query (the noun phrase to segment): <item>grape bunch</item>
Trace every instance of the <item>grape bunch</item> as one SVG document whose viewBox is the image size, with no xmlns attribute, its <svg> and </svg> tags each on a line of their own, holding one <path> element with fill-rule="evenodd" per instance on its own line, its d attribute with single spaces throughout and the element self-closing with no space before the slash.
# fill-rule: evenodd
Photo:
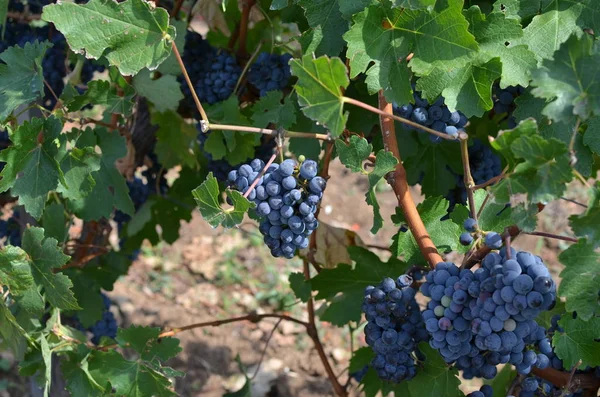
<svg viewBox="0 0 600 397">
<path fill-rule="evenodd" d="M 418 305 L 415 299 L 416 291 L 410 287 L 413 279 L 407 275 L 403 275 L 394 280 L 386 277 L 378 286 L 370 286 L 366 287 L 362 308 L 368 323 L 365 327 L 366 342 L 373 349 L 376 354 L 370 365 L 374 368 L 381 379 L 397 383 L 403 380 L 411 380 L 416 374 L 416 360 L 424 358 L 417 347 L 419 342 L 426 341 L 428 337 Z"/>
<path fill-rule="evenodd" d="M 464 221 L 463 225 L 466 231 L 461 234 L 459 238 L 460 243 L 466 246 L 470 245 L 473 241 L 473 234 L 477 232 L 477 224 L 474 219 L 469 217 Z M 492 231 L 488 232 L 485 232 L 484 239 L 484 244 L 491 249 L 500 249 L 503 244 L 503 240 L 502 235 Z"/>
<path fill-rule="evenodd" d="M 234 188 L 244 193 L 248 192 L 251 185 L 258 179 L 256 186 L 248 193 L 248 199 L 256 204 L 255 212 L 262 220 L 258 230 L 263 234 L 265 243 L 270 249 L 273 256 L 278 257 L 293 258 L 297 249 L 307 248 L 309 243 L 309 236 L 318 227 L 319 223 L 315 215 L 326 185 L 326 180 L 317 175 L 318 165 L 314 160 L 305 160 L 299 165 L 292 159 L 285 160 L 280 164 L 271 164 L 267 169 L 264 175 L 259 176 L 265 165 L 261 159 L 254 159 L 251 163 L 242 165 L 236 170 L 232 170 L 228 176 L 228 182 Z"/>
<path fill-rule="evenodd" d="M 427 100 L 422 98 L 420 92 L 414 90 L 413 84 L 413 94 L 414 102 L 398 106 L 394 103 L 394 113 L 399 116 L 410 120 L 439 132 L 447 134 L 453 137 L 457 137 L 459 133 L 466 125 L 468 121 L 467 117 L 459 111 L 451 112 L 445 104 L 445 99 L 440 97 L 431 105 Z M 441 142 L 442 138 L 429 134 L 430 140 L 435 143 Z M 405 127 L 409 130 L 416 129 L 407 125 Z"/>
<path fill-rule="evenodd" d="M 112 312 L 110 311 L 111 301 L 105 294 L 101 293 L 104 308 L 101 319 L 87 329 L 79 324 L 79 329 L 82 331 L 89 331 L 92 335 L 91 342 L 97 345 L 102 337 L 105 336 L 114 339 L 117 334 L 117 322 Z"/>
<path fill-rule="evenodd" d="M 474 180 L 475 184 L 481 184 L 501 174 L 502 170 L 502 164 L 500 159 L 489 146 L 477 139 L 473 139 L 473 144 L 468 148 L 469 156 L 469 164 L 471 173 Z M 449 211 L 451 213 L 457 203 L 465 204 L 467 200 L 467 195 L 466 188 L 464 184 L 464 175 L 455 174 L 456 183 L 456 187 L 450 190 L 446 196 L 449 202 Z"/>
<path fill-rule="evenodd" d="M 495 83 L 493 87 L 493 103 L 494 101 L 493 109 L 496 114 L 507 114 L 508 120 L 508 128 L 516 128 L 516 119 L 512 114 L 516 107 L 515 103 L 515 99 L 525 91 L 525 88 L 521 86 L 509 86 L 504 89 L 500 88 L 499 84 Z"/>
<path fill-rule="evenodd" d="M 183 61 L 187 65 L 189 75 L 195 90 L 200 100 L 209 104 L 214 104 L 228 98 L 232 93 L 241 74 L 241 69 L 237 64 L 235 58 L 226 52 L 213 47 L 197 33 L 188 30 L 184 48 Z M 186 109 L 195 109 L 191 94 L 191 89 L 183 78 L 184 77 L 180 77 L 181 86 L 185 99 L 183 104 Z"/>
<path fill-rule="evenodd" d="M 292 57 L 288 54 L 279 55 L 262 52 L 257 58 L 250 68 L 248 74 L 248 80 L 250 84 L 260 91 L 260 96 L 266 95 L 268 91 L 282 90 L 286 87 L 291 76 L 291 72 L 289 62 Z"/>
<path fill-rule="evenodd" d="M 201 151 L 208 161 L 208 166 L 207 168 L 209 172 L 213 172 L 213 175 L 219 180 L 226 180 L 230 171 L 231 171 L 240 167 L 241 163 L 235 164 L 231 164 L 225 159 L 214 160 L 211 154 L 206 151 L 204 147 L 206 141 L 211 132 L 203 133 L 201 130 L 201 126 L 198 122 L 197 127 L 198 132 L 197 141 Z M 275 151 L 276 147 L 276 140 L 264 135 L 261 138 L 261 144 L 255 147 L 254 158 L 267 162 Z"/>
</svg>

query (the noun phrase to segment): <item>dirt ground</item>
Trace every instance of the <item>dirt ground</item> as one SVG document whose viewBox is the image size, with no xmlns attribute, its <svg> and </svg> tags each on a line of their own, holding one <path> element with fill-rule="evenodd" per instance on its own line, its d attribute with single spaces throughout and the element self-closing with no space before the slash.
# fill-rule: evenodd
<svg viewBox="0 0 600 397">
<path fill-rule="evenodd" d="M 128 275 L 117 282 L 114 290 L 108 293 L 115 304 L 114 309 L 121 326 L 126 327 L 132 324 L 171 327 L 243 315 L 252 311 L 269 312 L 284 307 L 293 316 L 304 318 L 304 306 L 296 303 L 287 283 L 288 273 L 302 270 L 300 259 L 288 260 L 272 258 L 262 243 L 257 228 L 250 221 L 237 230 L 213 229 L 195 212 L 192 222 L 181 226 L 181 238 L 175 244 L 144 248 L 141 258 L 133 264 Z M 332 395 L 331 388 L 313 345 L 300 326 L 281 321 L 274 333 L 275 320 L 257 323 L 239 322 L 212 328 L 200 328 L 178 334 L 184 352 L 167 364 L 187 374 L 184 378 L 175 378 L 175 389 L 180 396 L 221 396 L 228 391 L 236 391 L 243 385 L 244 377 L 235 359 L 238 354 L 247 373 L 254 377 L 253 396 L 292 396 L 307 397 Z M 365 177 L 349 173 L 338 161 L 333 161 L 320 219 L 334 226 L 354 230 L 367 244 L 386 245 L 395 231 L 389 217 L 395 211 L 396 200 L 392 191 L 385 185 L 377 192 L 385 221 L 384 227 L 377 237 L 371 235 L 372 212 L 363 200 L 367 185 Z M 342 382 L 346 382 L 350 351 L 350 336 L 349 331 L 325 324 L 320 324 L 320 335 L 327 353 Z M 514 247 L 528 250 L 542 256 L 554 274 L 560 273 L 561 266 L 557 260 L 557 253 L 568 245 L 564 242 L 531 236 L 521 236 L 514 243 Z M 549 205 L 540 216 L 538 231 L 568 232 L 568 215 L 582 212 L 583 208 L 562 200 Z M 15 364 L 7 354 L 0 355 L 0 396 L 29 396 L 26 381 L 15 376 Z M 354 337 L 354 348 L 365 345 L 361 334 Z M 585 202 L 582 191 L 575 190 L 572 198 Z M 419 198 L 419 191 L 414 189 L 414 196 Z"/>
</svg>

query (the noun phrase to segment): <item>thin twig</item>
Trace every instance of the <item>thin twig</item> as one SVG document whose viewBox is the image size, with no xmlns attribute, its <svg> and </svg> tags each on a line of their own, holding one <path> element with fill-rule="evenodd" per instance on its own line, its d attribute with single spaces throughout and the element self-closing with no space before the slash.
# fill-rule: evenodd
<svg viewBox="0 0 600 397">
<path fill-rule="evenodd" d="M 190 89 L 193 98 L 197 108 L 201 115 L 202 119 L 207 126 L 209 123 L 208 117 L 197 95 L 193 84 L 192 83 L 183 61 L 175 43 L 173 40 L 172 45 L 172 49 L 175 55 L 183 74 L 186 81 Z"/>
<path fill-rule="evenodd" d="M 258 176 L 255 179 L 246 192 L 243 196 L 247 198 L 254 189 L 262 177 L 266 172 L 268 168 L 272 165 L 275 160 L 277 156 L 277 153 L 273 153 L 273 154 L 269 160 L 265 165 Z"/>
<path fill-rule="evenodd" d="M 506 227 L 504 235 L 506 236 L 504 240 L 506 248 L 506 259 L 512 259 L 511 256 L 511 236 L 507 228 Z"/>
<path fill-rule="evenodd" d="M 266 135 L 277 136 L 280 130 L 273 129 L 252 127 L 244 126 L 239 126 L 218 124 L 214 124 L 210 123 L 208 127 L 212 130 L 224 130 L 246 132 L 254 133 L 258 133 Z M 327 141 L 331 141 L 333 140 L 328 134 L 310 133 L 290 131 L 285 130 L 284 132 L 286 137 L 303 138 L 307 138 Z"/>
<path fill-rule="evenodd" d="M 563 236 L 545 232 L 539 232 L 535 231 L 533 232 L 522 232 L 522 234 L 532 235 L 535 236 L 539 236 L 549 238 L 566 241 L 576 243 L 578 242 L 578 239 L 573 237 Z"/>
<path fill-rule="evenodd" d="M 582 363 L 581 359 L 576 364 L 571 370 L 570 373 L 570 377 L 567 384 L 560 394 L 560 397 L 564 397 L 569 394 L 570 394 L 569 390 L 572 388 L 573 384 L 573 378 L 577 370 Z"/>
<path fill-rule="evenodd" d="M 565 201 L 570 202 L 579 206 L 583 208 L 588 208 L 588 206 L 582 203 L 580 203 L 572 199 L 570 199 L 565 197 L 561 197 L 559 198 Z"/>
<path fill-rule="evenodd" d="M 494 184 L 500 180 L 505 178 L 506 176 L 505 172 L 503 171 L 502 173 L 480 184 L 476 185 L 473 186 L 473 190 L 475 190 L 482 189 L 486 187 Z"/>
<path fill-rule="evenodd" d="M 251 380 L 254 380 L 258 373 L 261 365 L 264 358 L 270 341 L 275 332 L 280 324 L 283 320 L 280 317 L 272 329 L 265 343 L 265 345 L 262 351 L 260 359 L 258 363 L 255 371 L 252 377 L 251 376 Z"/>
<path fill-rule="evenodd" d="M 346 97 L 342 97 L 342 101 L 362 108 L 377 114 L 381 116 L 387 117 L 423 131 L 427 132 L 431 134 L 447 140 L 454 141 L 459 139 L 444 133 L 439 132 L 427 127 L 412 121 L 395 115 L 391 107 L 386 111 L 379 109 L 355 99 Z"/>
<path fill-rule="evenodd" d="M 406 218 L 409 228 L 415 239 L 423 256 L 426 258 L 431 268 L 435 267 L 437 263 L 442 262 L 442 258 L 439 254 L 435 245 L 429 235 L 418 212 L 407 183 L 406 172 L 403 166 L 398 147 L 395 131 L 395 126 L 390 114 L 392 110 L 392 105 L 386 101 L 383 91 L 379 91 L 379 105 L 382 110 L 380 113 L 380 122 L 384 145 L 385 150 L 390 152 L 397 158 L 398 162 L 394 171 L 389 174 L 387 180 L 392 187 L 396 195 L 399 204 Z"/>
<path fill-rule="evenodd" d="M 463 173 L 464 183 L 466 190 L 468 199 L 469 207 L 471 218 L 475 220 L 475 223 L 477 223 L 477 210 L 475 206 L 474 193 L 474 186 L 475 184 L 471 173 L 470 166 L 468 147 L 468 135 L 462 131 L 459 135 L 460 143 L 460 149 L 462 161 L 463 169 Z"/>
<path fill-rule="evenodd" d="M 252 63 L 257 56 L 262 47 L 262 40 L 257 46 L 257 47 L 244 67 L 236 83 L 236 85 L 233 91 L 235 94 L 239 95 L 238 91 L 241 85 L 241 83 L 245 76 Z"/>
<path fill-rule="evenodd" d="M 491 196 L 490 196 L 489 192 L 486 192 L 486 195 L 483 202 L 482 203 L 477 213 L 477 216 L 480 217 L 481 215 L 483 210 L 487 204 L 490 199 Z"/>
<path fill-rule="evenodd" d="M 521 384 L 522 381 L 524 377 L 523 375 L 517 375 L 513 380 L 508 390 L 506 395 L 507 397 L 513 395 L 513 393 L 516 387 Z"/>
</svg>

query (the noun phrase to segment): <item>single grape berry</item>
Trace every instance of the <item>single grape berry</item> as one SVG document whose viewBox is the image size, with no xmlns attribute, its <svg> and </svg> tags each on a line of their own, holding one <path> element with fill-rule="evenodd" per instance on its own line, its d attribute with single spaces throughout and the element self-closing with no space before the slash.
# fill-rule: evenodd
<svg viewBox="0 0 600 397">
<path fill-rule="evenodd" d="M 484 241 L 485 245 L 492 249 L 499 249 L 501 248 L 503 243 L 502 240 L 502 236 L 497 233 L 493 232 L 490 232 L 486 234 Z"/>
<path fill-rule="evenodd" d="M 473 238 L 469 232 L 463 232 L 460 236 L 459 240 L 462 245 L 466 246 L 470 245 L 473 241 Z"/>
<path fill-rule="evenodd" d="M 468 217 L 464 222 L 463 225 L 466 231 L 467 230 L 469 232 L 475 232 L 476 230 L 477 225 L 476 221 L 472 218 Z"/>
</svg>

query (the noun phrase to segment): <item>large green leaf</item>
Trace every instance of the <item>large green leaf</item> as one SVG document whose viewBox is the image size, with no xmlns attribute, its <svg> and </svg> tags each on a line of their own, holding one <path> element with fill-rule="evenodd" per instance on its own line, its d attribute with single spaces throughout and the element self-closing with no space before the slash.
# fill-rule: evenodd
<svg viewBox="0 0 600 397">
<path fill-rule="evenodd" d="M 27 212 L 37 219 L 41 217 L 49 192 L 56 189 L 61 178 L 64 183 L 63 175 L 56 157 L 59 151 L 55 141 L 62 129 L 62 124 L 55 116 L 45 119 L 33 119 L 20 125 L 11 137 L 13 141 L 11 146 L 0 152 L 0 160 L 7 162 L 1 174 L 0 191 L 4 192 L 10 188 L 13 196 L 18 197 L 19 203 L 24 205 Z"/>
<path fill-rule="evenodd" d="M 425 355 L 424 367 L 419 369 L 415 378 L 408 383 L 411 395 L 422 397 L 463 397 L 464 394 L 459 390 L 460 380 L 458 377 L 458 370 L 452 366 L 448 366 L 438 352 L 425 343 L 421 343 L 419 347 Z"/>
<path fill-rule="evenodd" d="M 163 113 L 152 113 L 151 117 L 152 123 L 158 126 L 156 146 L 154 150 L 158 157 L 161 164 L 166 170 L 179 165 L 183 165 L 192 168 L 197 168 L 197 160 L 194 153 L 197 149 L 197 141 L 198 131 L 178 114 L 171 111 L 167 111 Z"/>
<path fill-rule="evenodd" d="M 309 52 L 305 48 L 305 53 L 314 52 L 316 56 L 327 55 L 338 55 L 344 47 L 344 42 L 342 35 L 348 30 L 348 22 L 342 18 L 339 5 L 337 0 L 300 0 L 297 2 L 305 11 L 306 18 L 312 30 L 305 33 L 305 39 L 308 43 Z"/>
<path fill-rule="evenodd" d="M 143 70 L 135 76 L 133 80 L 133 86 L 139 95 L 146 97 L 151 101 L 159 112 L 164 112 L 168 110 L 176 111 L 179 103 L 184 97 L 180 87 L 180 84 L 174 75 L 163 75 L 159 78 L 153 79 L 149 70 Z"/>
<path fill-rule="evenodd" d="M 578 243 L 573 245 L 561 253 L 559 258 L 565 268 L 560 275 L 562 279 L 558 291 L 559 295 L 566 298 L 566 307 L 569 312 L 577 311 L 578 317 L 584 320 L 588 320 L 593 316 L 600 316 L 600 306 L 598 303 L 598 294 L 600 282 L 600 255 L 594 250 L 594 244 L 589 242 L 584 239 L 580 239 Z"/>
<path fill-rule="evenodd" d="M 45 21 L 52 22 L 61 33 L 63 33 L 72 50 L 76 52 L 85 52 L 86 57 L 97 59 L 104 55 L 111 65 L 116 66 L 123 75 L 135 75 L 144 67 L 154 70 L 169 56 L 175 35 L 175 28 L 169 25 L 168 12 L 163 8 L 153 8 L 149 2 L 141 0 L 127 0 L 121 3 L 99 0 L 92 0 L 84 4 L 62 2 L 44 7 L 42 17 Z"/>
<path fill-rule="evenodd" d="M 41 95 L 43 95 L 43 77 L 41 63 L 46 51 L 51 45 L 47 42 L 34 42 L 33 44 L 27 43 L 23 48 L 19 47 L 10 47 L 0 54 L 0 58 L 3 62 L 0 65 L 0 120 L 4 120 L 16 109 L 23 104 L 27 104 L 35 100 Z"/>
<path fill-rule="evenodd" d="M 534 72 L 532 84 L 536 88 L 531 92 L 536 96 L 550 101 L 543 111 L 544 115 L 555 121 L 570 121 L 573 115 L 579 116 L 583 121 L 595 115 L 600 115 L 600 71 L 597 66 L 600 62 L 600 47 L 591 36 L 586 34 L 580 39 L 574 36 L 561 46 L 554 59 L 544 61 L 542 67 Z"/>
<path fill-rule="evenodd" d="M 328 321 L 335 325 L 341 326 L 351 321 L 360 322 L 361 314 L 361 306 L 364 295 L 364 289 L 370 285 L 377 285 L 385 277 L 397 278 L 407 269 L 406 264 L 393 257 L 387 262 L 383 262 L 373 253 L 363 248 L 351 247 L 348 250 L 352 260 L 357 264 L 353 267 L 346 264 L 341 264 L 332 269 L 324 269 L 317 275 L 310 280 L 313 291 L 319 291 L 315 298 L 329 300 L 328 306 L 320 316 L 323 321 Z"/>
<path fill-rule="evenodd" d="M 118 90 L 117 86 L 106 80 L 94 80 L 88 83 L 87 88 L 83 94 L 75 96 L 71 99 L 67 99 L 65 104 L 69 111 L 75 111 L 83 109 L 87 105 L 102 105 L 108 113 L 118 113 L 127 116 L 131 115 L 134 104 L 132 99 L 135 95 L 135 91 L 129 84 L 125 85 L 124 89 Z"/>
<path fill-rule="evenodd" d="M 600 317 L 593 317 L 586 321 L 579 316 L 575 319 L 569 315 L 564 315 L 559 322 L 559 326 L 564 330 L 555 332 L 553 339 L 554 350 L 558 357 L 562 359 L 564 367 L 569 370 L 581 361 L 581 366 L 585 368 L 589 366 L 593 367 L 600 366 L 600 344 L 598 340 L 600 337 Z"/>
<path fill-rule="evenodd" d="M 584 214 L 580 215 L 571 215 L 569 218 L 571 228 L 576 235 L 582 237 L 587 237 L 589 241 L 597 247 L 600 243 L 600 184 L 598 181 L 592 189 L 590 189 L 591 195 L 588 205 L 588 207 Z"/>
<path fill-rule="evenodd" d="M 325 56 L 315 59 L 310 55 L 306 55 L 301 59 L 295 59 L 291 61 L 291 69 L 293 74 L 299 78 L 295 86 L 298 96 L 298 101 L 304 113 L 310 118 L 321 123 L 328 129 L 334 137 L 341 135 L 348 119 L 348 113 L 343 113 L 343 91 L 349 84 L 346 67 L 339 58 L 329 58 Z"/>
<path fill-rule="evenodd" d="M 289 97 L 282 104 L 283 93 L 280 91 L 269 91 L 265 96 L 261 97 L 259 101 L 254 104 L 252 108 L 253 113 L 252 118 L 255 126 L 261 128 L 267 127 L 269 123 L 273 123 L 276 127 L 280 127 L 288 130 L 292 125 L 296 123 L 296 108 Z"/>
</svg>

